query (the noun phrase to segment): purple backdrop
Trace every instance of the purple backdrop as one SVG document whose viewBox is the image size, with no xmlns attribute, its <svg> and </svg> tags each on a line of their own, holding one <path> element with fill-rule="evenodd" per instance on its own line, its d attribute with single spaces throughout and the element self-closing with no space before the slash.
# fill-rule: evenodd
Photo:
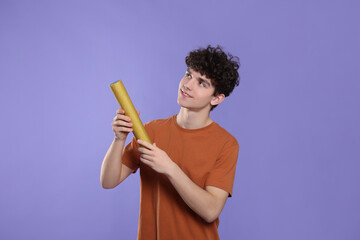
<svg viewBox="0 0 360 240">
<path fill-rule="evenodd" d="M 227 203 L 221 215 L 219 231 L 222 239 L 279 240 L 360 239 L 360 153 L 359 60 L 360 52 L 359 3 L 355 1 L 213 1 L 71 1 L 19 1 L 1 0 L 0 5 L 0 102 L 1 106 L 0 163 L 0 239 L 136 239 L 139 199 L 139 175 L 133 175 L 115 190 L 102 190 L 99 180 L 101 162 L 113 138 L 111 123 L 118 105 L 108 85 L 117 79 L 123 80 L 144 122 L 173 115 L 179 110 L 176 102 L 177 86 L 185 70 L 184 58 L 190 50 L 208 44 L 220 44 L 228 51 L 241 58 L 241 83 L 231 96 L 212 113 L 213 118 L 238 139 L 240 146 L 239 158 L 233 196 Z"/>
</svg>

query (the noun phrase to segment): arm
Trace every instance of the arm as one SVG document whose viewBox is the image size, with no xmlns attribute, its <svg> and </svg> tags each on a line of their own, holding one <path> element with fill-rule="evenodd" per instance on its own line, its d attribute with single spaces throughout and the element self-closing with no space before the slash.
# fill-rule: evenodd
<svg viewBox="0 0 360 240">
<path fill-rule="evenodd" d="M 124 147 L 125 141 L 114 139 L 106 154 L 102 163 L 101 170 L 100 181 L 103 188 L 107 189 L 111 189 L 117 186 L 131 174 L 134 171 L 126 166 L 127 165 L 122 164 L 122 152 Z"/>
<path fill-rule="evenodd" d="M 188 206 L 201 217 L 207 222 L 210 223 L 217 219 L 221 212 L 224 206 L 228 196 L 227 192 L 219 188 L 211 186 L 206 186 L 205 190 L 197 185 L 174 163 L 175 166 L 169 172 L 167 175 L 170 181 L 173 185 L 179 194 Z"/>
<path fill-rule="evenodd" d="M 157 172 L 165 174 L 168 178 L 184 201 L 190 208 L 207 222 L 212 222 L 219 216 L 224 206 L 228 196 L 227 192 L 221 189 L 212 186 L 208 186 L 204 189 L 197 185 L 170 159 L 166 153 L 156 146 L 156 144 L 152 145 L 139 139 L 137 142 L 147 148 L 139 148 L 138 150 L 141 154 L 140 160 L 149 166 Z"/>
<path fill-rule="evenodd" d="M 128 133 L 133 131 L 132 127 L 132 123 L 130 123 L 130 118 L 126 116 L 124 110 L 118 109 L 116 115 L 113 120 L 112 126 L 115 134 L 115 138 L 112 143 L 107 152 L 102 163 L 101 171 L 100 180 L 102 187 L 108 189 L 116 187 L 118 185 L 132 173 L 132 169 L 129 168 L 122 163 L 122 154 Z"/>
</svg>

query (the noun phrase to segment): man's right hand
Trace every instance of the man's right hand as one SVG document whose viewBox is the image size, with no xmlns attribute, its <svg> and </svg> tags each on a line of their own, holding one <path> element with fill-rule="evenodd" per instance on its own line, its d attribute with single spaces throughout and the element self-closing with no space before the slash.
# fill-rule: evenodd
<svg viewBox="0 0 360 240">
<path fill-rule="evenodd" d="M 113 188 L 117 186 L 134 171 L 122 163 L 122 155 L 127 135 L 133 131 L 131 120 L 128 116 L 125 115 L 125 111 L 122 109 L 118 109 L 112 123 L 114 134 L 115 132 L 115 138 L 108 150 L 106 154 L 102 163 L 100 176 L 100 180 L 102 187 L 108 189 Z M 139 111 L 136 112 L 139 114 Z"/>
<path fill-rule="evenodd" d="M 128 134 L 133 131 L 131 120 L 130 117 L 129 117 L 125 115 L 125 111 L 123 109 L 119 109 L 116 111 L 116 115 L 113 120 L 112 125 L 113 126 L 112 128 L 117 139 L 125 141 Z M 136 112 L 139 114 L 139 111 Z"/>
</svg>

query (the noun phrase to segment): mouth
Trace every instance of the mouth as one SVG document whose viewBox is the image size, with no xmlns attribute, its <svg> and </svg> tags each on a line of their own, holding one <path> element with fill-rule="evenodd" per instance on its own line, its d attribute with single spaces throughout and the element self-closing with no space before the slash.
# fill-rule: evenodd
<svg viewBox="0 0 360 240">
<path fill-rule="evenodd" d="M 180 91 L 182 95 L 182 96 L 190 98 L 192 98 L 192 96 L 187 93 L 182 89 L 180 89 Z"/>
</svg>

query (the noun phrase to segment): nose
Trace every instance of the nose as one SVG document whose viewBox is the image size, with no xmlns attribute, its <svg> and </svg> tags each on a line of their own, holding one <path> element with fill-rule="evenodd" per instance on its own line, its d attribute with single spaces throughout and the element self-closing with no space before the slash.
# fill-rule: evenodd
<svg viewBox="0 0 360 240">
<path fill-rule="evenodd" d="M 188 85 L 187 87 L 187 83 L 186 82 L 183 86 L 184 90 L 189 90 Z"/>
<path fill-rule="evenodd" d="M 184 83 L 183 86 L 185 90 L 187 90 L 191 91 L 192 87 L 193 87 L 194 81 L 193 80 L 195 79 L 190 79 Z"/>
</svg>

